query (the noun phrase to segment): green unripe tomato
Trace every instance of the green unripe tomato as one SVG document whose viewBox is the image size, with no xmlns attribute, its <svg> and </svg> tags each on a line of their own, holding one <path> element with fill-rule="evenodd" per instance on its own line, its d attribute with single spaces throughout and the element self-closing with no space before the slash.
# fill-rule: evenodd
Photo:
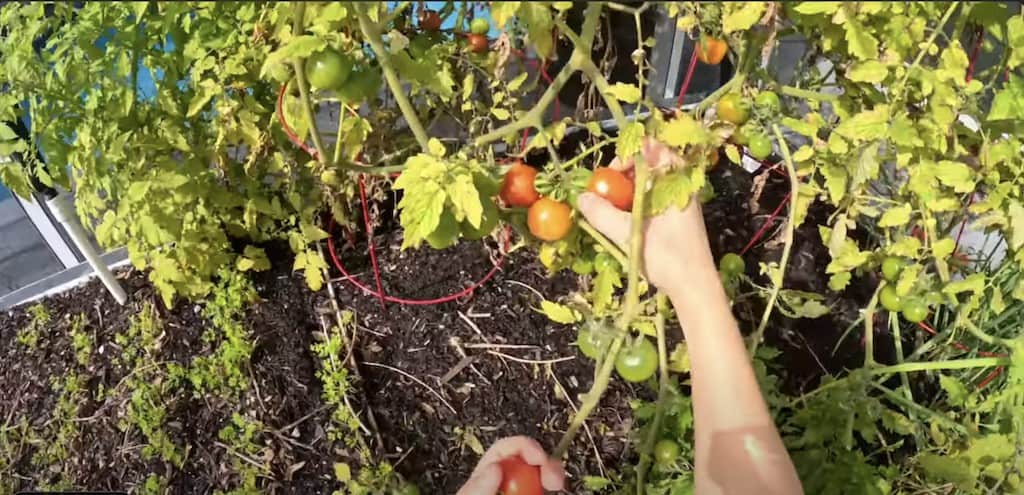
<svg viewBox="0 0 1024 495">
<path fill-rule="evenodd" d="M 727 253 L 719 260 L 719 270 L 724 274 L 731 277 L 734 276 L 739 275 L 745 272 L 745 263 L 742 257 L 734 253 Z"/>
<path fill-rule="evenodd" d="M 680 454 L 680 447 L 675 441 L 668 439 L 661 439 L 656 443 L 653 451 L 656 462 L 661 465 L 666 465 L 671 464 L 676 461 Z"/>
<path fill-rule="evenodd" d="M 775 92 L 769 91 L 761 91 L 755 98 L 755 105 L 771 112 L 778 112 L 781 107 L 779 96 Z"/>
<path fill-rule="evenodd" d="M 884 259 L 881 266 L 881 270 L 884 278 L 889 281 L 896 281 L 899 277 L 904 265 L 903 259 L 893 256 L 889 256 Z"/>
<path fill-rule="evenodd" d="M 339 89 L 345 82 L 353 69 L 353 62 L 350 58 L 331 48 L 327 48 L 310 56 L 305 62 L 305 75 L 310 84 L 316 88 L 323 89 Z"/>
<path fill-rule="evenodd" d="M 657 369 L 658 365 L 657 352 L 654 345 L 649 339 L 642 338 L 630 347 L 621 349 L 616 357 L 615 368 L 619 375 L 625 380 L 631 382 L 642 382 L 652 377 Z"/>
<path fill-rule="evenodd" d="M 749 137 L 748 148 L 750 154 L 754 159 L 763 160 L 770 156 L 772 148 L 770 139 L 765 135 L 761 133 L 757 133 Z"/>
<path fill-rule="evenodd" d="M 923 321 L 928 317 L 929 311 L 927 306 L 923 301 L 916 299 L 911 299 L 903 303 L 901 314 L 906 321 L 913 323 L 919 323 Z"/>
<path fill-rule="evenodd" d="M 479 17 L 473 19 L 470 26 L 470 31 L 474 34 L 483 35 L 487 34 L 490 30 L 490 25 L 489 20 Z"/>
<path fill-rule="evenodd" d="M 903 302 L 901 297 L 897 294 L 895 286 L 891 285 L 886 285 L 881 291 L 879 295 L 879 303 L 887 310 L 893 312 L 900 312 L 903 308 Z"/>
</svg>

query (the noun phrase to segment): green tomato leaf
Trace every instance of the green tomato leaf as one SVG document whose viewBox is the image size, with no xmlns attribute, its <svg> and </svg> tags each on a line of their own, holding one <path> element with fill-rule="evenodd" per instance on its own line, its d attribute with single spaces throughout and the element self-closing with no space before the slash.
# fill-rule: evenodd
<svg viewBox="0 0 1024 495">
<path fill-rule="evenodd" d="M 645 133 L 645 129 L 643 124 L 638 122 L 631 122 L 622 129 L 619 135 L 616 145 L 616 153 L 620 158 L 625 159 L 632 157 L 639 153 L 641 149 L 641 143 Z"/>
<path fill-rule="evenodd" d="M 557 323 L 566 324 L 576 323 L 582 319 L 582 315 L 578 311 L 563 305 L 546 300 L 543 300 L 539 311 L 547 316 L 551 320 Z"/>
<path fill-rule="evenodd" d="M 508 21 L 515 15 L 522 2 L 518 1 L 505 1 L 501 2 L 495 2 L 490 5 L 490 14 L 496 28 L 503 30 Z"/>
<path fill-rule="evenodd" d="M 327 46 L 326 42 L 318 36 L 310 35 L 300 35 L 292 38 L 284 45 L 277 50 L 268 55 L 261 68 L 260 75 L 261 78 L 265 77 L 270 67 L 278 63 L 283 63 L 291 60 L 295 58 L 305 58 L 321 50 Z"/>
<path fill-rule="evenodd" d="M 879 105 L 872 109 L 863 111 L 847 119 L 845 119 L 836 127 L 835 132 L 848 139 L 855 141 L 867 141 L 880 139 L 885 135 L 887 128 L 889 107 L 886 105 Z"/>
<path fill-rule="evenodd" d="M 722 28 L 724 33 L 728 34 L 739 31 L 744 31 L 748 30 L 758 22 L 764 14 L 766 7 L 766 2 L 730 2 L 722 4 L 725 11 L 722 21 Z"/>
<path fill-rule="evenodd" d="M 1017 76 L 1011 75 L 1009 83 L 1004 86 L 1002 90 L 996 93 L 986 120 L 992 121 L 999 120 L 1020 120 L 1024 119 L 1024 80 Z"/>
<path fill-rule="evenodd" d="M 702 124 L 693 119 L 689 114 L 679 113 L 673 119 L 668 121 L 657 127 L 656 132 L 657 139 L 667 145 L 679 148 L 683 148 L 692 144 L 704 144 L 710 142 L 710 137 L 707 131 Z"/>
<path fill-rule="evenodd" d="M 883 81 L 888 74 L 888 68 L 883 64 L 876 60 L 868 60 L 861 62 L 855 63 L 847 72 L 848 79 L 858 82 L 879 83 Z"/>
<path fill-rule="evenodd" d="M 609 95 L 621 101 L 628 103 L 635 103 L 639 101 L 642 95 L 640 88 L 636 85 L 618 82 L 610 86 L 608 90 Z"/>
<path fill-rule="evenodd" d="M 1014 201 L 1009 204 L 1007 212 L 1007 218 L 1009 222 L 1009 243 L 1011 248 L 1016 251 L 1024 246 L 1024 205 L 1019 201 Z"/>
<path fill-rule="evenodd" d="M 912 210 L 910 204 L 904 204 L 886 210 L 879 221 L 878 226 L 883 228 L 892 227 L 904 226 L 909 223 Z"/>
<path fill-rule="evenodd" d="M 475 228 L 479 228 L 483 213 L 483 208 L 477 188 L 471 175 L 459 175 L 449 182 L 446 188 L 447 195 L 455 207 L 456 218 L 463 218 L 467 221 Z"/>
<path fill-rule="evenodd" d="M 802 2 L 795 6 L 794 9 L 798 13 L 806 15 L 829 14 L 833 14 L 842 6 L 842 2 L 814 1 L 810 1 L 808 2 Z"/>
</svg>

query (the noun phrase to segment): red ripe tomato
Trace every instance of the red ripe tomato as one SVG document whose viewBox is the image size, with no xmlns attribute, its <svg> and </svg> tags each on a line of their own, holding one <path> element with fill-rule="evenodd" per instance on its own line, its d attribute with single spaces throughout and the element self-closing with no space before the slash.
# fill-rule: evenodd
<svg viewBox="0 0 1024 495">
<path fill-rule="evenodd" d="M 630 211 L 632 205 L 634 193 L 634 184 L 620 172 L 610 168 L 603 167 L 595 169 L 587 187 L 588 191 L 593 192 L 606 199 L 621 210 Z"/>
<path fill-rule="evenodd" d="M 479 34 L 473 33 L 468 35 L 467 36 L 467 40 L 470 51 L 477 53 L 482 53 L 487 51 L 489 47 L 489 44 L 486 36 Z"/>
<path fill-rule="evenodd" d="M 539 467 L 528 464 L 518 456 L 514 456 L 503 459 L 499 462 L 502 472 L 502 481 L 498 491 L 504 495 L 543 495 L 543 490 Z"/>
<path fill-rule="evenodd" d="M 698 59 L 703 63 L 709 65 L 717 65 L 722 61 L 728 49 L 727 43 L 723 40 L 706 35 L 702 35 L 696 46 L 696 51 Z"/>
<path fill-rule="evenodd" d="M 440 30 L 441 24 L 441 19 L 438 13 L 433 10 L 424 10 L 420 13 L 419 22 L 419 27 L 425 31 L 435 32 Z"/>
<path fill-rule="evenodd" d="M 570 215 L 571 211 L 567 204 L 547 198 L 542 198 L 529 207 L 527 218 L 527 222 L 530 232 L 539 239 L 550 242 L 557 241 L 565 237 L 569 232 L 572 226 Z"/>
<path fill-rule="evenodd" d="M 500 193 L 500 197 L 507 206 L 512 207 L 529 207 L 539 200 L 540 196 L 535 187 L 535 179 L 537 174 L 537 170 L 520 162 L 516 162 L 508 171 L 504 177 Z"/>
</svg>

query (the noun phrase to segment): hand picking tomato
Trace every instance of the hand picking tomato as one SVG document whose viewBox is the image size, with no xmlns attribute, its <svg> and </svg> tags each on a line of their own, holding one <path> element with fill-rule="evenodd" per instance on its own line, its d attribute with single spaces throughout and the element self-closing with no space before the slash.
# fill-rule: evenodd
<svg viewBox="0 0 1024 495">
<path fill-rule="evenodd" d="M 615 369 L 622 378 L 630 382 L 640 382 L 648 379 L 653 376 L 658 366 L 658 357 L 654 344 L 646 338 L 642 338 L 633 345 L 620 351 L 616 358 Z"/>
<path fill-rule="evenodd" d="M 634 193 L 634 185 L 632 181 L 628 179 L 619 171 L 605 167 L 594 169 L 594 172 L 587 186 L 587 190 L 595 193 L 611 202 L 616 208 L 626 211 L 630 211 L 632 205 Z"/>
<path fill-rule="evenodd" d="M 508 207 L 528 207 L 532 205 L 540 199 L 540 195 L 534 186 L 537 170 L 520 162 L 516 162 L 508 171 L 505 176 L 502 185 L 500 193 L 500 197 Z"/>
<path fill-rule="evenodd" d="M 698 59 L 703 63 L 709 65 L 717 65 L 722 61 L 728 49 L 727 43 L 723 40 L 706 35 L 702 35 L 696 46 L 696 51 Z"/>
<path fill-rule="evenodd" d="M 547 198 L 542 198 L 529 207 L 527 221 L 530 232 L 539 239 L 550 242 L 561 240 L 568 234 L 572 227 L 570 207 L 564 203 Z"/>
<path fill-rule="evenodd" d="M 489 48 L 489 44 L 486 36 L 481 34 L 472 33 L 472 34 L 467 35 L 468 49 L 475 53 L 481 53 L 486 52 Z"/>
<path fill-rule="evenodd" d="M 310 56 L 305 62 L 305 74 L 307 79 L 312 86 L 322 89 L 336 89 L 342 86 L 348 78 L 353 68 L 353 61 L 333 48 L 327 48 Z"/>
<path fill-rule="evenodd" d="M 527 463 L 517 455 L 500 460 L 499 463 L 502 473 L 502 481 L 498 491 L 504 495 L 543 495 L 543 490 L 539 466 L 534 466 Z"/>
<path fill-rule="evenodd" d="M 441 19 L 437 11 L 427 9 L 420 12 L 419 25 L 424 31 L 433 32 L 439 31 L 441 26 Z"/>
<path fill-rule="evenodd" d="M 719 119 L 738 125 L 744 123 L 748 118 L 748 111 L 747 104 L 742 100 L 742 96 L 737 93 L 730 93 L 721 97 L 716 105 L 716 113 Z"/>
<path fill-rule="evenodd" d="M 653 453 L 655 459 L 658 464 L 665 465 L 671 464 L 677 459 L 680 454 L 680 447 L 675 441 L 668 439 L 661 439 L 655 444 Z"/>
<path fill-rule="evenodd" d="M 475 17 L 472 21 L 470 25 L 470 29 L 471 33 L 481 35 L 486 35 L 490 30 L 490 24 L 488 20 L 484 18 L 480 17 Z"/>
</svg>

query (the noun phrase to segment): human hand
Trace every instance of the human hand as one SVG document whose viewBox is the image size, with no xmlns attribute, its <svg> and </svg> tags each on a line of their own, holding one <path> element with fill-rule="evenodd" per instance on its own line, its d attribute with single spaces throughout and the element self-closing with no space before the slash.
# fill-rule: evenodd
<svg viewBox="0 0 1024 495">
<path fill-rule="evenodd" d="M 540 469 L 542 486 L 549 491 L 560 491 L 564 489 L 564 481 L 565 475 L 563 467 L 559 460 L 550 458 L 538 442 L 525 436 L 515 436 L 501 439 L 495 442 L 481 458 L 466 484 L 460 489 L 457 495 L 493 495 L 497 494 L 502 481 L 502 471 L 499 462 L 509 457 L 518 456 L 528 464 L 536 466 Z"/>
<path fill-rule="evenodd" d="M 685 289 L 707 283 L 720 284 L 711 252 L 698 198 L 694 195 L 686 208 L 682 210 L 673 207 L 654 217 L 646 219 L 644 228 L 643 271 L 648 281 L 671 296 L 674 301 L 683 303 L 695 310 L 701 308 L 702 302 L 694 300 L 707 291 Z M 620 210 L 604 199 L 592 193 L 586 193 L 579 196 L 578 203 L 580 211 L 595 228 L 628 253 L 631 221 L 631 213 Z M 663 144 L 651 138 L 646 138 L 642 147 L 644 163 L 653 170 L 682 163 L 682 158 Z M 634 166 L 633 159 L 621 160 L 617 157 L 609 166 L 618 170 L 631 170 Z"/>
</svg>

